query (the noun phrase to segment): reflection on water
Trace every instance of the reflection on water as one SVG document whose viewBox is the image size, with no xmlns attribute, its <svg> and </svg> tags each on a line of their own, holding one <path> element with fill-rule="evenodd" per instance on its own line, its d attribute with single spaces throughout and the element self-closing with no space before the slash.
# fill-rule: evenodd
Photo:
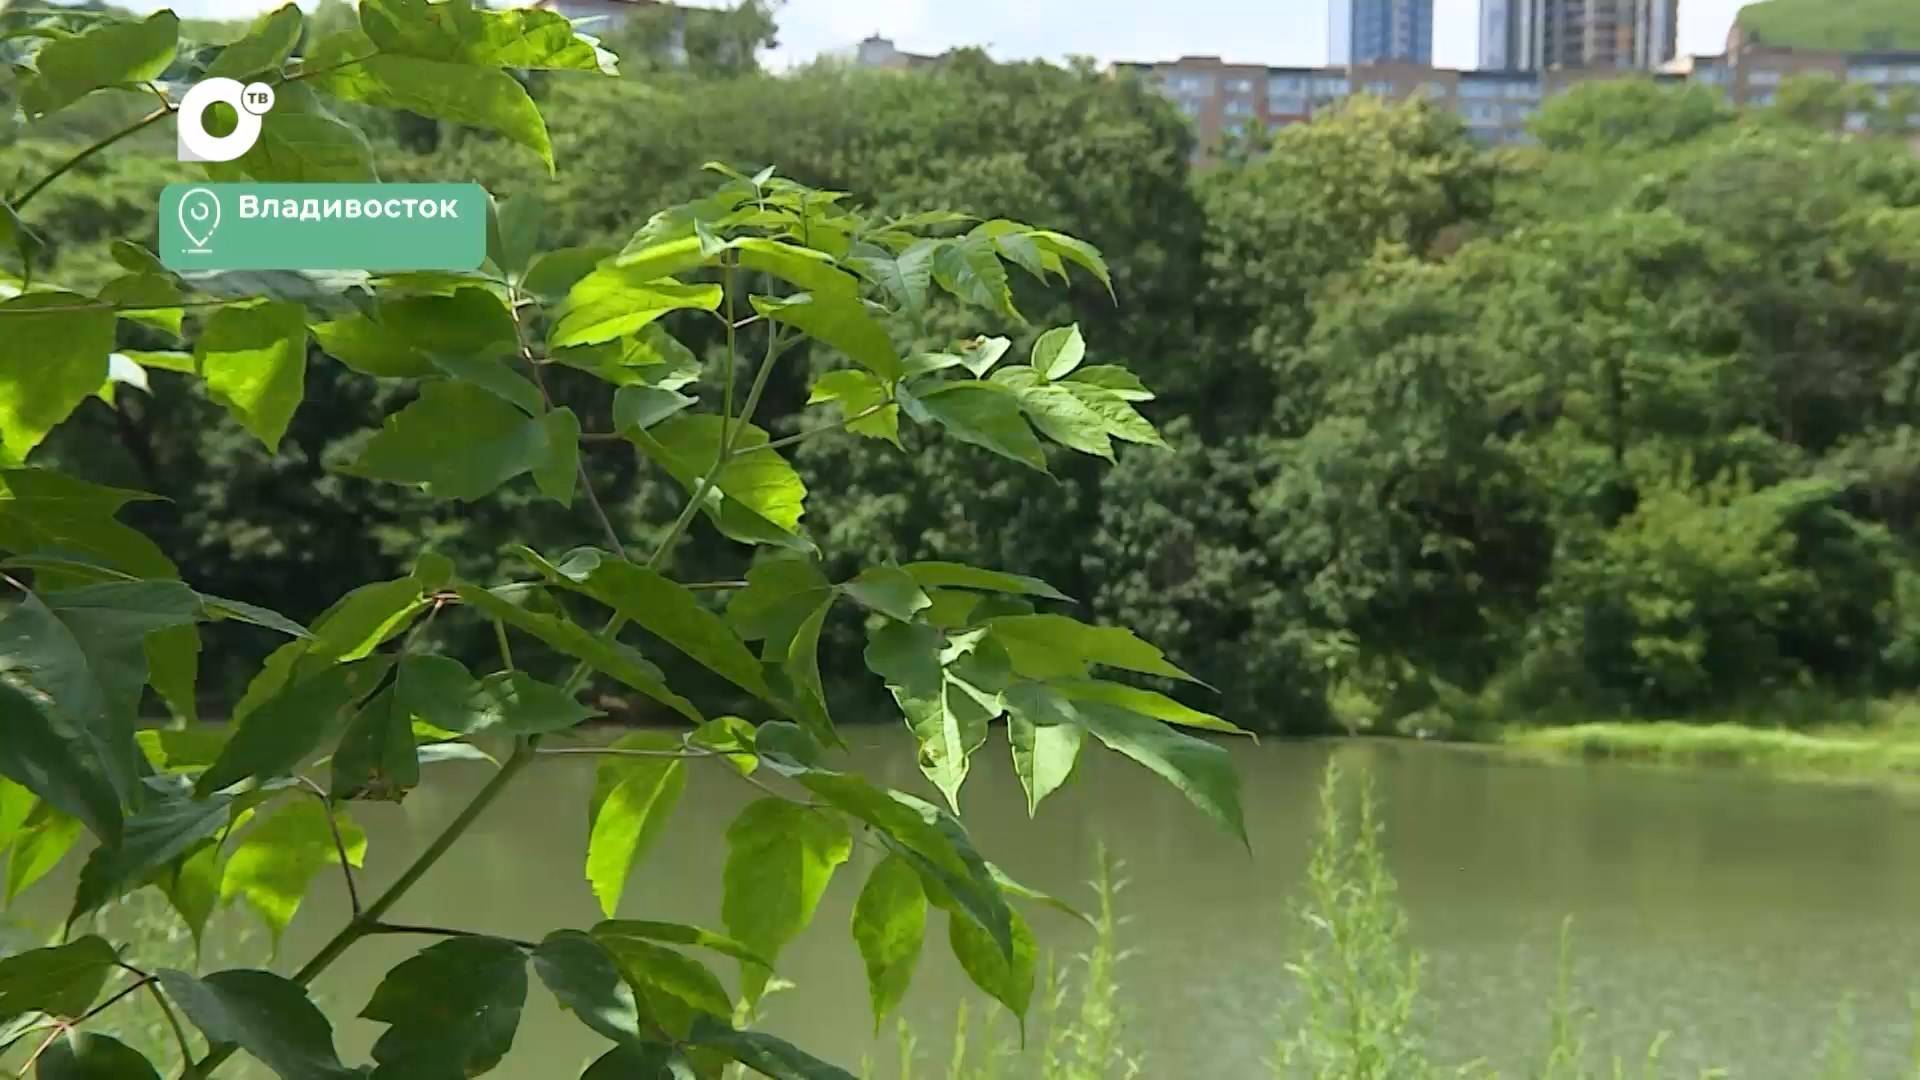
<svg viewBox="0 0 1920 1080">
<path fill-rule="evenodd" d="M 1593 1043 L 1635 1060 L 1658 1031 L 1672 1031 L 1663 1059 L 1671 1066 L 1726 1065 L 1739 1077 L 1805 1077 L 1838 1004 L 1851 994 L 1868 1075 L 1893 1075 L 1909 1038 L 1908 989 L 1919 987 L 1914 911 L 1920 892 L 1920 807 L 1895 792 L 1786 784 L 1723 773 L 1539 766 L 1418 744 L 1239 744 L 1254 854 L 1217 832 L 1166 785 L 1118 758 L 1090 754 L 1081 774 L 1031 822 L 1004 754 L 984 753 L 965 791 L 965 815 L 987 855 L 1027 883 L 1084 900 L 1093 849 L 1103 839 L 1128 868 L 1125 994 L 1136 1014 L 1129 1033 L 1154 1077 L 1260 1077 L 1289 988 L 1289 900 L 1305 864 L 1318 771 L 1331 752 L 1372 769 L 1383 801 L 1389 853 L 1427 969 L 1435 1052 L 1444 1061 L 1484 1058 L 1520 1074 L 1545 1040 L 1561 919 L 1573 916 L 1578 996 L 1597 1008 Z M 390 918 L 527 936 L 599 918 L 581 870 L 591 763 L 558 758 L 527 774 Z M 861 965 L 845 930 L 853 896 L 874 855 L 858 845 L 809 934 L 783 956 L 782 972 L 803 989 L 774 996 L 765 1025 L 841 1062 L 890 1059 L 891 1035 L 873 1040 Z M 712 769 L 696 773 L 678 812 L 680 824 L 634 875 L 621 915 L 715 924 L 725 823 L 755 792 Z M 403 805 L 357 809 L 372 841 L 366 877 L 374 888 L 392 878 L 485 777 L 478 767 L 445 764 Z M 543 999 L 532 1004 L 502 1078 L 544 1080 L 576 1075 L 602 1044 Z M 964 983 L 934 930 L 904 1013 L 929 1055 L 940 1054 Z M 318 984 L 336 1017 L 359 1011 L 383 972 L 426 942 L 382 938 L 360 945 Z M 295 968 L 344 918 L 344 889 L 328 874 L 287 936 L 277 968 Z M 879 730 L 856 732 L 858 766 L 885 783 L 925 791 L 906 741 Z M 1072 951 L 1083 932 L 1061 916 L 1033 915 L 1044 945 Z M 363 1056 L 378 1027 L 341 1019 L 342 1051 Z"/>
</svg>

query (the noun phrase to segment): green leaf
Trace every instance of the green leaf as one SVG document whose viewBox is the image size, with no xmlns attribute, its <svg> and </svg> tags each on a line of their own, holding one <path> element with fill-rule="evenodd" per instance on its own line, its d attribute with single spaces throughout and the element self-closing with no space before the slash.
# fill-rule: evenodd
<svg viewBox="0 0 1920 1080">
<path fill-rule="evenodd" d="M 776 961 L 781 948 L 810 923 L 818 903 L 836 868 L 850 857 L 852 838 L 839 819 L 782 799 L 767 798 L 751 803 L 734 821 L 727 831 L 728 855 L 724 875 L 723 920 L 732 935 L 768 961 Z M 755 965 L 742 971 L 742 994 L 755 1001 L 765 987 L 766 972 Z"/>
<path fill-rule="evenodd" d="M 661 391 L 672 391 L 698 380 L 701 365 L 692 352 L 655 322 L 647 325 L 638 332 L 596 345 L 552 349 L 552 359 L 591 374 L 615 386 L 650 386 Z"/>
<path fill-rule="evenodd" d="M 1042 680 L 1061 677 L 1084 677 L 1089 664 L 1098 664 L 1149 675 L 1198 682 L 1193 676 L 1167 661 L 1163 653 L 1124 628 L 1089 625 L 1061 614 L 1004 615 L 988 621 L 994 637 L 1006 648 L 1016 672 L 1025 677 Z"/>
<path fill-rule="evenodd" d="M 86 398 L 99 390 L 108 378 L 109 358 L 114 342 L 114 313 L 110 310 L 53 310 L 93 304 L 86 297 L 64 292 L 36 292 L 0 301 L 0 331 L 6 334 L 10 347 L 0 355 L 0 464 L 19 463 Z"/>
<path fill-rule="evenodd" d="M 590 834 L 585 873 L 604 914 L 615 915 L 634 865 L 659 840 L 686 784 L 684 761 L 667 757 L 609 756 L 599 760 L 589 812 Z M 612 749 L 670 752 L 678 747 L 678 739 L 638 732 L 614 742 Z"/>
<path fill-rule="evenodd" d="M 713 613 L 691 591 L 649 568 L 587 549 L 574 555 L 592 554 L 593 569 L 582 577 L 569 576 L 529 551 L 525 555 L 555 584 L 592 597 L 742 689 L 764 700 L 774 700 L 757 659 L 720 616 Z"/>
<path fill-rule="evenodd" d="M 545 408 L 539 389 L 532 381 L 511 369 L 500 359 L 481 356 L 434 354 L 431 358 L 435 368 L 447 377 L 472 383 L 486 389 L 530 415 L 539 415 Z"/>
<path fill-rule="evenodd" d="M 916 398 L 908 399 L 907 410 L 918 419 L 935 422 L 961 441 L 979 446 L 1043 472 L 1047 471 L 1044 451 L 1024 417 L 1017 396 L 1007 389 L 995 384 L 962 380 L 939 384 Z"/>
<path fill-rule="evenodd" d="M 421 781 L 419 754 L 408 710 L 396 702 L 393 690 L 382 690 L 350 720 L 333 755 L 330 794 L 335 800 L 374 799 L 398 802 Z"/>
<path fill-rule="evenodd" d="M 1115 706 L 1093 701 L 1080 701 L 1073 706 L 1081 724 L 1101 742 L 1162 776 L 1187 796 L 1190 801 L 1245 844 L 1247 839 L 1239 794 L 1239 781 L 1228 752 L 1220 746 L 1178 733 L 1155 719 Z"/>
<path fill-rule="evenodd" d="M 904 365 L 884 326 L 862 301 L 851 295 L 817 294 L 800 294 L 783 299 L 753 295 L 751 302 L 757 312 L 771 321 L 794 327 L 810 337 L 840 351 L 882 379 L 892 381 L 902 377 Z"/>
<path fill-rule="evenodd" d="M 578 930 L 560 930 L 547 935 L 533 954 L 535 972 L 567 1011 L 573 1012 L 584 1025 L 613 1041 L 632 1046 L 642 1046 L 639 1010 L 633 990 L 623 976 L 615 957 L 594 938 Z"/>
<path fill-rule="evenodd" d="M 33 792 L 21 785 L 0 777 L 0 851 L 6 850 L 23 830 L 37 800 Z"/>
<path fill-rule="evenodd" d="M 338 827 L 348 862 L 355 868 L 363 866 L 367 843 L 366 835 L 345 811 L 329 811 L 318 799 L 296 798 L 265 819 L 252 825 L 228 858 L 220 889 L 221 901 L 242 900 L 269 926 L 275 946 L 299 909 L 316 875 L 323 871 L 337 868 L 340 856 L 333 837 L 333 828 Z"/>
<path fill-rule="evenodd" d="M 437 371 L 429 356 L 406 341 L 388 327 L 363 315 L 356 315 L 313 325 L 312 332 L 321 349 L 353 370 L 371 376 L 395 378 L 412 378 L 432 375 Z"/>
<path fill-rule="evenodd" d="M 174 566 L 149 539 L 137 531 L 118 522 L 114 516 L 126 503 L 154 498 L 143 493 L 101 486 L 45 469 L 0 469 L 0 548 L 24 553 L 57 552 L 85 558 L 140 577 L 174 577 Z"/>
<path fill-rule="evenodd" d="M 197 952 L 203 944 L 205 928 L 220 900 L 220 892 L 226 868 L 221 849 L 216 843 L 207 843 L 160 874 L 157 884 L 192 935 Z M 244 813 L 236 816 L 236 822 L 248 814 Z"/>
<path fill-rule="evenodd" d="M 455 588 L 463 602 L 488 617 L 498 619 L 537 638 L 566 655 L 585 661 L 595 669 L 675 710 L 696 725 L 706 719 L 691 703 L 667 688 L 660 670 L 632 650 L 606 640 L 567 620 L 528 611 L 484 590 L 460 583 Z"/>
<path fill-rule="evenodd" d="M 197 626 L 189 624 L 167 628 L 148 635 L 143 645 L 149 668 L 149 683 L 176 718 L 184 723 L 198 723 L 196 695 L 200 638 Z"/>
<path fill-rule="evenodd" d="M 901 792 L 880 790 L 860 777 L 815 768 L 803 771 L 796 778 L 805 788 L 829 804 L 874 828 L 892 851 L 909 859 L 921 873 L 930 902 L 949 910 L 962 910 L 987 929 L 1010 955 L 1012 949 L 1011 910 L 987 863 L 978 855 L 959 820 L 936 805 Z"/>
<path fill-rule="evenodd" d="M 800 694 L 799 706 L 800 718 L 815 737 L 825 744 L 837 744 L 839 740 L 832 721 L 818 661 L 819 640 L 825 621 L 833 605 L 833 599 L 830 595 L 819 603 L 794 632 L 782 665 L 786 676 Z"/>
<path fill-rule="evenodd" d="M 144 729 L 137 733 L 137 740 L 142 752 L 157 770 L 168 772 L 196 771 L 210 766 L 219 756 L 230 739 L 231 729 L 225 727 L 198 726 L 183 728 L 160 728 Z"/>
<path fill-rule="evenodd" d="M 535 679 L 521 671 L 495 673 L 482 680 L 480 688 L 481 711 L 478 728 L 516 735 L 535 735 L 567 730 L 603 714 L 583 704 L 559 687 Z"/>
<path fill-rule="evenodd" d="M 368 38 L 384 52 L 471 65 L 521 69 L 564 69 L 616 74 L 616 58 L 587 37 L 577 34 L 566 16 L 557 11 L 529 8 L 493 11 L 473 6 L 468 0 L 433 3 L 422 0 L 368 0 L 360 8 L 360 23 Z"/>
<path fill-rule="evenodd" d="M 416 401 L 386 419 L 383 429 L 366 444 L 358 460 L 342 471 L 371 479 L 423 486 L 432 497 L 473 502 L 511 480 L 530 471 L 544 478 L 542 492 L 562 502 L 553 488 L 556 472 L 572 477 L 578 441 L 566 437 L 571 431 L 577 439 L 577 421 L 569 409 L 558 409 L 539 418 L 530 417 L 485 389 L 466 382 L 436 381 L 427 383 Z"/>
<path fill-rule="evenodd" d="M 21 80 L 18 89 L 20 105 L 32 119 L 58 110 L 96 90 L 123 84 L 138 84 L 159 77 L 173 61 L 179 36 L 179 22 L 172 12 L 162 10 L 140 21 L 104 21 L 77 36 L 56 38 L 40 49 L 34 58 L 34 72 Z"/>
<path fill-rule="evenodd" d="M 306 326 L 303 308 L 291 302 L 267 301 L 256 304 L 224 306 L 209 319 L 194 346 L 195 361 L 213 399 L 233 414 L 243 427 L 261 441 L 270 453 L 275 452 L 303 396 L 306 364 Z"/>
<path fill-rule="evenodd" d="M 30 277 L 33 266 L 40 258 L 46 247 L 46 240 L 22 220 L 13 206 L 4 199 L 0 199 L 0 245 L 14 254 L 23 272 Z"/>
<path fill-rule="evenodd" d="M 616 959 L 629 983 L 638 991 L 642 1009 L 654 1026 L 677 1038 L 685 1038 L 697 1016 L 731 1017 L 734 1003 L 716 976 L 702 963 L 675 951 L 635 937 L 597 938 Z"/>
<path fill-rule="evenodd" d="M 903 569 L 924 588 L 967 588 L 1065 601 L 1069 598 L 1044 581 L 1028 576 L 977 568 L 950 562 L 925 561 L 906 564 Z"/>
<path fill-rule="evenodd" d="M 325 667 L 315 675 L 287 683 L 245 714 L 218 758 L 196 782 L 195 791 L 204 796 L 250 779 L 264 780 L 287 775 L 314 753 L 347 719 L 362 678 L 386 669 L 383 661 L 359 671 L 353 666 Z"/>
<path fill-rule="evenodd" d="M 467 734 L 490 724 L 480 685 L 463 664 L 449 657 L 433 655 L 407 655 L 398 660 L 393 690 L 396 704 L 412 716 L 451 734 Z"/>
<path fill-rule="evenodd" d="M 259 140 L 240 158 L 226 163 L 208 163 L 205 167 L 210 179 L 227 182 L 249 179 L 261 182 L 313 183 L 320 182 L 371 182 L 377 180 L 372 146 L 361 130 L 332 113 L 306 83 L 282 82 L 270 120 L 263 125 Z"/>
<path fill-rule="evenodd" d="M 56 812 L 42 814 L 40 819 L 17 838 L 7 865 L 6 899 L 9 903 L 53 870 L 75 845 L 82 831 L 81 823 L 72 817 Z"/>
<path fill-rule="evenodd" d="M 1003 696 L 1007 707 L 1008 733 L 1016 773 L 1027 795 L 1030 815 L 1034 814 L 1042 800 L 1065 783 L 1073 772 L 1083 741 L 1083 731 L 1072 712 L 1062 706 L 1060 695 L 1047 686 L 1028 683 L 1010 687 Z"/>
<path fill-rule="evenodd" d="M 356 31 L 348 31 L 320 41 L 303 67 L 317 73 L 308 80 L 317 89 L 347 101 L 413 113 L 490 130 L 533 151 L 552 173 L 554 166 L 550 141 L 543 119 L 523 86 L 505 71 L 451 62 L 375 52 L 372 44 Z"/>
<path fill-rule="evenodd" d="M 832 586 L 814 563 L 805 559 L 782 557 L 762 560 L 748 570 L 746 588 L 734 591 L 729 598 L 725 618 L 741 638 L 748 641 L 766 640 L 761 659 L 773 662 L 784 660 L 788 655 L 792 637 L 820 604 L 832 598 Z"/>
<path fill-rule="evenodd" d="M 765 1076 L 780 1080 L 857 1080 L 852 1074 L 818 1059 L 776 1037 L 756 1032 L 735 1030 L 723 1023 L 703 1019 L 695 1023 L 691 1038 L 695 1044 L 720 1050 L 736 1061 Z"/>
<path fill-rule="evenodd" d="M 1049 388 L 1053 391 L 1064 391 L 1074 398 L 1089 412 L 1098 417 L 1105 430 L 1114 437 L 1130 442 L 1166 449 L 1167 445 L 1152 424 L 1131 407 L 1125 395 L 1100 386 L 1075 381 L 1070 378 Z"/>
<path fill-rule="evenodd" d="M 586 246 L 562 248 L 534 255 L 530 260 L 519 283 L 523 293 L 545 300 L 554 300 L 563 297 L 579 279 L 587 275 L 601 262 L 615 253 L 611 248 Z"/>
<path fill-rule="evenodd" d="M 702 725 L 688 736 L 688 742 L 692 745 L 706 748 L 720 754 L 742 775 L 750 775 L 758 768 L 757 745 L 757 732 L 753 725 L 739 717 L 728 716 L 717 718 Z"/>
<path fill-rule="evenodd" d="M 229 824 L 231 804 L 224 796 L 205 800 L 178 797 L 154 800 L 144 809 L 126 819 L 119 844 L 95 848 L 81 868 L 69 923 L 141 886 L 154 871 L 182 855 Z"/>
<path fill-rule="evenodd" d="M 890 855 L 874 867 L 854 907 L 851 931 L 866 966 L 876 1034 L 884 1018 L 900 1003 L 912 979 L 924 936 L 928 902 L 917 871 L 903 856 Z"/>
<path fill-rule="evenodd" d="M 954 913 L 948 919 L 950 949 L 971 981 L 984 992 L 1005 1006 L 1019 1020 L 1024 1040 L 1025 1020 L 1032 996 L 1035 976 L 1036 942 L 1024 919 L 1016 911 L 1012 915 L 1012 950 L 1010 955 L 1002 951 L 989 933 L 970 919 Z"/>
<path fill-rule="evenodd" d="M 6 683 L 0 683 L 0 775 L 11 779 L 65 814 L 82 821 L 96 836 L 111 841 L 119 838 L 123 816 L 119 797 L 96 750 L 34 700 Z M 16 832 L 24 819 L 24 811 L 13 824 Z M 0 837 L 1 849 L 12 837 Z"/>
<path fill-rule="evenodd" d="M 250 76 L 277 71 L 292 53 L 299 41 L 303 25 L 302 13 L 296 5 L 290 3 L 276 10 L 256 18 L 245 35 L 221 50 L 205 73 L 205 77 L 226 77 L 246 82 Z"/>
<path fill-rule="evenodd" d="M 549 499 L 565 507 L 571 506 L 579 473 L 579 443 L 581 430 L 577 416 L 568 408 L 552 409 L 537 419 L 535 423 L 549 452 L 533 466 L 532 473 L 536 488 Z"/>
<path fill-rule="evenodd" d="M 849 258 L 846 263 L 864 278 L 880 286 L 894 302 L 901 313 L 918 318 L 925 312 L 931 290 L 934 256 L 941 246 L 937 241 L 919 240 L 908 247 L 895 258 L 883 253 Z"/>
<path fill-rule="evenodd" d="M 335 1050 L 331 1025 L 299 984 L 263 970 L 230 970 L 199 978 L 177 970 L 163 969 L 157 973 L 163 990 L 212 1043 L 235 1043 L 284 1080 L 352 1080 L 362 1075 L 341 1065 Z"/>
<path fill-rule="evenodd" d="M 944 670 L 948 640 L 935 629 L 923 623 L 890 622 L 872 634 L 864 657 L 868 667 L 883 678 L 919 743 L 918 766 L 957 809 L 959 792 L 968 774 L 971 754 L 985 742 L 994 711 L 982 703 L 976 691 Z"/>
<path fill-rule="evenodd" d="M 749 423 L 736 424 L 734 453 L 715 475 L 702 507 L 722 533 L 740 542 L 806 548 L 807 543 L 797 535 L 807 490 L 796 470 L 774 450 L 764 448 L 770 440 L 765 431 Z M 696 489 L 721 454 L 724 419 L 714 414 L 680 414 L 648 430 L 630 429 L 624 434 L 690 492 Z"/>
<path fill-rule="evenodd" d="M 679 923 L 639 920 L 615 920 L 601 923 L 592 930 L 592 935 L 603 942 L 620 938 L 633 938 L 701 947 L 747 963 L 771 969 L 770 963 L 736 939 L 707 930 Z"/>
<path fill-rule="evenodd" d="M 528 992 L 527 958 L 518 946 L 494 937 L 460 937 L 434 944 L 394 968 L 384 978 L 359 1016 L 391 1026 L 376 1041 L 372 1053 L 379 1066 L 372 1075 L 379 1080 L 463 1080 L 492 1071 L 512 1048 Z"/>
<path fill-rule="evenodd" d="M 1008 276 L 992 238 L 977 233 L 964 238 L 943 242 L 932 256 L 933 276 L 942 288 L 965 303 L 985 309 L 1016 323 L 1025 321 L 1014 305 Z"/>
<path fill-rule="evenodd" d="M 1229 721 L 1194 709 L 1159 693 L 1118 683 L 1095 680 L 1061 680 L 1051 684 L 1052 688 L 1071 700 L 1106 703 L 1170 724 L 1230 734 L 1246 735 L 1250 733 Z"/>
<path fill-rule="evenodd" d="M 1011 342 L 1008 338 L 995 336 L 974 339 L 957 359 L 958 365 L 969 371 L 977 378 L 985 377 L 987 373 L 1011 349 Z"/>
<path fill-rule="evenodd" d="M 607 266 L 589 273 L 572 286 L 565 300 L 554 313 L 555 322 L 547 342 L 554 349 L 607 342 L 633 334 L 671 312 L 681 310 L 717 311 L 723 295 L 718 285 L 685 285 L 671 279 L 638 272 L 633 267 Z"/>
<path fill-rule="evenodd" d="M 715 260 L 704 248 L 699 236 L 689 235 L 658 243 L 641 240 L 647 230 L 642 230 L 617 254 L 613 266 L 624 272 L 623 279 L 638 282 L 650 282 L 710 265 Z"/>
<path fill-rule="evenodd" d="M 1012 388 L 1029 420 L 1045 436 L 1076 451 L 1112 461 L 1114 457 L 1106 420 L 1066 387 L 1041 382 L 1039 375 L 1030 369 L 1014 368 L 995 375 L 995 381 Z"/>
<path fill-rule="evenodd" d="M 1082 267 L 1092 273 L 1108 291 L 1111 299 L 1114 294 L 1110 271 L 1099 250 L 1092 245 L 1067 235 L 1047 230 L 1035 230 L 1028 235 L 1042 251 L 1050 253 Z"/>
<path fill-rule="evenodd" d="M 0 960 L 0 1023 L 34 1011 L 69 1019 L 82 1015 L 94 1002 L 118 964 L 119 957 L 114 947 L 101 937 L 88 935 L 60 945 L 30 950 Z"/>
<path fill-rule="evenodd" d="M 68 1031 L 45 1048 L 39 1057 L 35 1076 L 42 1080 L 159 1080 L 158 1073 L 144 1056 L 110 1036 L 78 1031 Z"/>
<path fill-rule="evenodd" d="M 897 566 L 870 567 L 842 586 L 844 592 L 862 605 L 896 620 L 911 621 L 918 612 L 931 606 L 932 602 L 911 574 Z"/>
<path fill-rule="evenodd" d="M 621 1045 L 598 1059 L 582 1075 L 581 1080 L 696 1080 L 697 1075 L 693 1066 L 679 1050 L 668 1044 Z"/>
<path fill-rule="evenodd" d="M 176 338 L 180 336 L 184 312 L 179 305 L 185 295 L 176 280 L 169 275 L 161 273 L 139 273 L 121 276 L 105 283 L 97 295 L 98 300 L 124 308 L 137 307 L 141 310 L 124 310 L 117 312 L 118 317 L 159 329 Z"/>
<path fill-rule="evenodd" d="M 473 356 L 491 360 L 516 354 L 518 350 L 518 338 L 513 317 L 501 295 L 486 287 L 468 285 L 456 288 L 449 294 L 404 295 L 381 301 L 378 310 L 380 322 L 387 330 L 423 352 Z"/>
<path fill-rule="evenodd" d="M 81 739 L 99 764 L 122 805 L 133 804 L 141 768 L 133 732 L 136 709 L 148 672 L 143 640 L 154 631 L 192 623 L 200 605 L 193 592 L 177 582 L 147 581 L 93 585 L 44 595 L 29 593 L 0 621 L 0 670 L 11 670 L 16 678 L 50 697 L 68 732 Z"/>
<path fill-rule="evenodd" d="M 848 430 L 865 437 L 885 439 L 901 449 L 898 434 L 899 405 L 891 404 L 891 394 L 875 375 L 865 370 L 841 369 L 824 374 L 814 383 L 807 404 L 833 403 L 840 405 Z M 875 410 L 869 415 L 861 416 L 870 410 Z"/>
<path fill-rule="evenodd" d="M 624 431 L 630 428 L 648 428 L 696 404 L 697 399 L 676 392 L 643 385 L 626 385 L 619 389 L 615 397 L 613 413 L 615 431 Z"/>
</svg>

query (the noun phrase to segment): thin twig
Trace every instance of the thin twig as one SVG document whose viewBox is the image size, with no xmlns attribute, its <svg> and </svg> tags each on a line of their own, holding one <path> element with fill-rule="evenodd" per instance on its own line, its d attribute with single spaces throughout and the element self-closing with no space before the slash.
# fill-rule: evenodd
<svg viewBox="0 0 1920 1080">
<path fill-rule="evenodd" d="M 836 422 L 771 441 L 758 447 L 759 450 L 775 450 L 799 443 L 822 433 L 844 429 L 861 420 L 878 413 L 895 403 L 891 401 L 886 401 L 869 407 L 855 414 L 846 416 Z"/>
<path fill-rule="evenodd" d="M 343 836 L 334 813 L 334 801 L 318 784 L 302 775 L 299 780 L 320 802 L 333 840 L 341 869 L 344 877 L 353 916 L 357 919 L 363 911 L 350 861 Z"/>
<path fill-rule="evenodd" d="M 689 748 L 682 750 L 657 750 L 637 748 L 597 747 L 561 747 L 557 748 L 541 748 L 535 752 L 541 756 L 595 756 L 682 759 L 698 759 L 715 756 L 717 752 L 696 748 Z"/>
<path fill-rule="evenodd" d="M 29 308 L 34 314 L 95 311 L 112 311 L 118 313 L 130 313 L 230 306 L 254 300 L 258 297 L 245 297 L 198 301 L 182 301 L 163 304 L 117 304 L 106 302 Z"/>
<path fill-rule="evenodd" d="M 610 517 L 593 484 L 584 461 L 576 456 L 576 471 L 580 487 L 591 509 L 601 525 L 613 551 L 623 560 L 629 560 L 628 554 Z M 509 295 L 511 320 L 522 357 L 529 366 L 533 379 L 543 401 L 550 410 L 554 405 L 546 384 L 542 368 L 531 350 L 520 315 L 520 305 L 513 300 L 518 296 L 517 289 L 510 289 Z"/>
<path fill-rule="evenodd" d="M 199 1075 L 194 1068 L 195 1055 L 186 1032 L 174 1010 L 156 980 L 148 983 L 147 987 L 161 1011 L 181 1051 L 184 1079 L 191 1080 Z"/>
<path fill-rule="evenodd" d="M 283 75 L 277 80 L 277 84 L 282 84 L 301 81 L 360 64 L 377 57 L 380 53 L 376 52 L 365 56 L 352 58 L 330 66 L 311 70 L 304 70 L 291 75 Z"/>
<path fill-rule="evenodd" d="M 532 942 L 485 933 L 454 928 L 382 922 L 377 922 L 367 926 L 367 934 L 398 934 L 447 937 L 452 938 L 491 938 L 509 943 L 527 951 L 535 950 L 538 946 Z"/>
<path fill-rule="evenodd" d="M 497 643 L 505 669 L 510 672 L 516 669 L 510 644 L 503 622 L 497 618 L 493 618 L 492 623 Z"/>
<path fill-rule="evenodd" d="M 122 129 L 106 136 L 85 148 L 58 166 L 12 201 L 12 209 L 17 212 L 54 181 L 93 155 L 172 114 L 172 108 L 159 108 Z"/>
</svg>

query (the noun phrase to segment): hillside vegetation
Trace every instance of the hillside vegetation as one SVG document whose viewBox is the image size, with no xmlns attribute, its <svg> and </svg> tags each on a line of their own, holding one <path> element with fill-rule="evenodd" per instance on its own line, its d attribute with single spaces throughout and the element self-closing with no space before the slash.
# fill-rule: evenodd
<svg viewBox="0 0 1920 1080">
<path fill-rule="evenodd" d="M 1920 4 L 1909 0 L 1763 0 L 1740 11 L 1739 25 L 1767 44 L 1809 48 L 1844 50 L 1890 49 L 1920 49 Z"/>
</svg>

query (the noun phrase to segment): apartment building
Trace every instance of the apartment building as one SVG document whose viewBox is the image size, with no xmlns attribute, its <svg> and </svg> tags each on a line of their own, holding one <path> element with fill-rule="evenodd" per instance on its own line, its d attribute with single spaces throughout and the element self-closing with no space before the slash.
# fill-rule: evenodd
<svg viewBox="0 0 1920 1080">
<path fill-rule="evenodd" d="M 1531 71 L 1580 68 L 1655 70 L 1674 59 L 1677 53 L 1677 0 L 1481 0 L 1479 68 Z"/>
<path fill-rule="evenodd" d="M 1227 63 L 1218 56 L 1190 56 L 1167 62 L 1116 64 L 1114 70 L 1132 73 L 1160 89 L 1195 124 L 1201 161 L 1226 141 L 1307 121 L 1354 94 L 1369 94 L 1392 101 L 1419 96 L 1460 115 L 1472 135 L 1489 144 L 1521 144 L 1529 141 L 1526 124 L 1547 99 L 1587 80 L 1632 77 L 1699 84 L 1719 89 L 1738 105 L 1772 105 L 1779 87 L 1794 75 L 1820 71 L 1868 89 L 1881 109 L 1897 102 L 1911 102 L 1914 109 L 1907 126 L 1920 131 L 1920 52 L 1844 53 L 1765 46 L 1741 39 L 1736 31 L 1726 53 L 1663 63 L 1656 72 L 1606 65 L 1553 67 L 1542 70 L 1505 69 L 1453 70 L 1397 60 L 1301 68 Z M 1869 124 L 1867 113 L 1849 116 L 1848 127 L 1861 130 Z"/>
<path fill-rule="evenodd" d="M 1335 65 L 1389 61 L 1402 61 L 1423 64 L 1431 64 L 1433 46 L 1434 0 L 1329 0 L 1329 61 Z"/>
</svg>

